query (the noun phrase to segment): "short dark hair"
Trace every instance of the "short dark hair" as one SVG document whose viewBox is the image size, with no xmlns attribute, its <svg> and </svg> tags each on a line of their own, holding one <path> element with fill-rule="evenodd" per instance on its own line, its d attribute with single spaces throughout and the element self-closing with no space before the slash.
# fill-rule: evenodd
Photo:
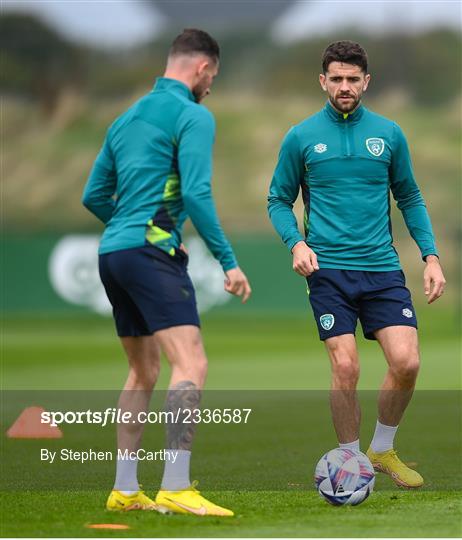
<svg viewBox="0 0 462 540">
<path fill-rule="evenodd" d="M 367 54 L 363 47 L 357 43 L 347 40 L 342 41 L 338 41 L 330 44 L 325 50 L 322 57 L 322 65 L 323 73 L 327 72 L 331 62 L 340 62 L 359 66 L 364 73 L 368 73 L 368 59 Z"/>
<path fill-rule="evenodd" d="M 215 39 L 210 36 L 207 32 L 193 28 L 188 28 L 183 30 L 183 32 L 176 37 L 172 44 L 169 52 L 169 56 L 180 55 L 182 54 L 189 55 L 197 53 L 202 53 L 215 61 L 219 60 L 220 53 L 219 46 Z"/>
</svg>

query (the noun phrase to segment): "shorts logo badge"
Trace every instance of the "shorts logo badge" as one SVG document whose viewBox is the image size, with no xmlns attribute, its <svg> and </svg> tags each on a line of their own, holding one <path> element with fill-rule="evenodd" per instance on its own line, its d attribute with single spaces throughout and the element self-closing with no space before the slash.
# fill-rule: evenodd
<svg viewBox="0 0 462 540">
<path fill-rule="evenodd" d="M 319 153 L 324 153 L 327 149 L 327 145 L 323 143 L 319 143 L 314 146 L 314 152 Z"/>
<path fill-rule="evenodd" d="M 408 309 L 409 308 L 404 308 L 402 311 L 402 315 L 406 317 L 407 318 L 411 318 L 413 317 L 413 313 L 412 310 Z"/>
<path fill-rule="evenodd" d="M 327 331 L 331 329 L 334 325 L 335 321 L 335 318 L 333 314 L 325 314 L 320 317 L 320 322 L 323 329 Z"/>
<path fill-rule="evenodd" d="M 384 140 L 380 138 L 368 138 L 366 141 L 366 145 L 367 149 L 370 153 L 376 157 L 378 157 L 383 153 L 385 146 Z"/>
</svg>

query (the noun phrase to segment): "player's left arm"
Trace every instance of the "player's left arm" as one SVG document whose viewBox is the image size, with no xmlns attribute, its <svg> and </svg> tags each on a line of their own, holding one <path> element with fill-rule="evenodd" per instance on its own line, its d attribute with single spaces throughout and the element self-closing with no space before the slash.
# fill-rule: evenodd
<svg viewBox="0 0 462 540">
<path fill-rule="evenodd" d="M 112 216 L 115 206 L 115 202 L 113 196 L 116 190 L 117 178 L 115 164 L 107 136 L 105 141 L 95 161 L 83 192 L 82 200 L 82 204 L 91 212 L 105 224 L 109 221 Z"/>
<path fill-rule="evenodd" d="M 178 161 L 181 178 L 182 197 L 185 209 L 196 229 L 214 256 L 221 264 L 226 277 L 225 282 L 225 290 L 230 293 L 242 298 L 244 304 L 251 295 L 251 288 L 246 276 L 239 267 L 231 245 L 224 233 L 217 214 L 211 188 L 212 166 L 212 157 L 215 134 L 215 123 L 212 114 L 205 108 L 191 108 L 185 110 L 179 122 L 178 129 Z"/>
<path fill-rule="evenodd" d="M 206 108 L 189 108 L 184 111 L 178 122 L 176 138 L 178 142 L 178 163 L 181 180 L 181 190 L 184 205 L 188 215 L 199 233 L 216 259 L 220 262 L 225 272 L 238 266 L 232 247 L 225 235 L 220 223 L 212 194 L 211 182 L 212 174 L 212 158 L 215 133 L 215 122 L 211 113 Z"/>
<path fill-rule="evenodd" d="M 420 249 L 422 258 L 426 263 L 424 274 L 424 291 L 430 304 L 444 293 L 445 280 L 438 256 L 438 252 L 436 246 L 430 218 L 423 198 L 415 179 L 407 141 L 400 127 L 395 124 L 392 145 L 392 156 L 390 168 L 390 186 L 398 207 L 402 213 L 407 227 L 412 237 Z"/>
</svg>

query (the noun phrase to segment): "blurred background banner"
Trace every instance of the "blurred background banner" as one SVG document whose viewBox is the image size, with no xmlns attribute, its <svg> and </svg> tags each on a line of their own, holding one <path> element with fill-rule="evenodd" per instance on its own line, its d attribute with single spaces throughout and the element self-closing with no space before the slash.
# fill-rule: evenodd
<svg viewBox="0 0 462 540">
<path fill-rule="evenodd" d="M 234 241 L 241 264 L 252 277 L 255 293 L 245 312 L 291 310 L 298 312 L 308 308 L 305 281 L 292 273 L 290 255 L 272 229 L 266 211 L 266 196 L 282 138 L 289 127 L 323 107 L 325 98 L 317 81 L 322 50 L 332 41 L 346 38 L 360 41 L 369 53 L 372 82 L 365 98 L 366 106 L 400 123 L 408 137 L 417 177 L 431 215 L 448 283 L 446 295 L 441 300 L 451 325 L 460 312 L 461 170 L 461 3 L 449 1 L 422 2 L 262 1 L 153 1 L 81 2 L 66 0 L 58 2 L 5 0 L 2 4 L 0 35 L 3 64 L 1 83 L 2 104 L 3 302 L 4 314 L 73 312 L 107 314 L 111 312 L 97 276 L 96 246 L 103 227 L 81 205 L 80 198 L 86 178 L 110 123 L 134 101 L 148 91 L 163 70 L 171 39 L 186 26 L 201 27 L 216 36 L 222 48 L 221 71 L 206 105 L 217 118 L 214 177 L 214 193 L 225 230 Z M 237 310 L 240 304 L 222 293 L 222 274 L 190 226 L 185 229 L 191 255 L 190 271 L 196 284 L 201 312 Z M 421 283 L 423 266 L 396 207 L 393 211 L 394 238 L 417 305 L 424 302 Z M 296 211 L 301 223 L 302 207 L 297 203 Z"/>
<path fill-rule="evenodd" d="M 16 315 L 24 313 L 52 315 L 61 313 L 74 314 L 94 313 L 110 317 L 112 311 L 98 273 L 98 247 L 100 236 L 96 234 L 70 234 L 64 235 L 49 233 L 32 236 L 12 235 L 4 240 L 4 281 L 9 285 L 4 289 L 3 303 L 5 312 Z M 258 283 L 252 299 L 251 311 L 260 313 L 277 308 L 278 312 L 299 312 L 308 308 L 308 297 L 303 290 L 303 284 L 295 274 L 287 272 L 287 258 L 278 241 L 268 235 L 236 236 L 233 242 L 242 264 L 253 283 Z M 242 310 L 239 301 L 224 291 L 224 276 L 220 265 L 212 256 L 201 239 L 196 236 L 188 236 L 185 240 L 189 250 L 189 262 L 188 269 L 195 286 L 199 312 L 233 312 Z M 281 281 L 281 276 L 285 277 L 276 290 L 273 284 Z M 257 256 L 264 250 L 265 257 Z"/>
</svg>

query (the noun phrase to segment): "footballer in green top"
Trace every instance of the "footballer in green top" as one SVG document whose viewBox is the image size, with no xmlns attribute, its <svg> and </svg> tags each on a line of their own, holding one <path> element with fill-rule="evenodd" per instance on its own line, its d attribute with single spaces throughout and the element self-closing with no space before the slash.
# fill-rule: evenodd
<svg viewBox="0 0 462 540">
<path fill-rule="evenodd" d="M 419 358 L 416 315 L 393 242 L 390 214 L 391 198 L 395 200 L 425 262 L 424 285 L 429 304 L 442 295 L 445 282 L 427 209 L 415 179 L 407 142 L 398 124 L 367 109 L 360 101 L 370 82 L 367 54 L 359 44 L 347 40 L 329 44 L 323 55 L 320 83 L 329 98 L 323 109 L 290 129 L 283 141 L 268 198 L 268 211 L 273 225 L 293 255 L 293 270 L 307 278 L 311 304 L 321 338 L 324 342 L 331 361 L 332 373 L 331 409 L 339 446 L 359 450 L 360 411 L 356 391 L 359 374 L 359 363 L 355 337 L 356 326 L 359 318 L 365 338 L 377 340 L 382 347 L 389 367 L 379 397 L 379 414 L 373 439 L 367 453 L 376 470 L 389 474 L 398 485 L 413 488 L 420 487 L 424 482 L 420 474 L 400 461 L 394 449 L 394 438 L 400 421 L 412 395 L 419 368 Z M 301 191 L 305 207 L 304 234 L 300 233 L 292 207 Z"/>
<path fill-rule="evenodd" d="M 128 359 L 129 373 L 118 406 L 135 418 L 149 409 L 149 400 L 159 374 L 161 350 L 165 353 L 172 369 L 166 406 L 177 422 L 168 424 L 166 448 L 173 461 L 166 460 L 161 488 L 154 500 L 145 495 L 138 483 L 136 454 L 140 447 L 144 424 L 136 421 L 118 426 L 118 451 L 124 457 L 117 460 L 115 483 L 106 504 L 108 510 L 155 510 L 162 512 L 199 515 L 230 516 L 234 513 L 205 499 L 190 481 L 189 470 L 194 426 L 182 421 L 185 410 L 198 407 L 207 371 L 207 361 L 202 341 L 194 288 L 187 270 L 188 257 L 181 238 L 184 221 L 189 217 L 214 256 L 223 268 L 226 291 L 247 300 L 251 293 L 247 278 L 239 268 L 231 246 L 222 229 L 216 212 L 211 190 L 212 152 L 215 134 L 214 116 L 200 103 L 208 94 L 219 69 L 219 46 L 211 36 L 199 29 L 187 29 L 174 40 L 169 53 L 164 76 L 157 79 L 154 89 L 136 102 L 113 122 L 93 166 L 81 201 L 105 226 L 99 250 L 100 275 L 112 307 L 117 331 Z"/>
</svg>

